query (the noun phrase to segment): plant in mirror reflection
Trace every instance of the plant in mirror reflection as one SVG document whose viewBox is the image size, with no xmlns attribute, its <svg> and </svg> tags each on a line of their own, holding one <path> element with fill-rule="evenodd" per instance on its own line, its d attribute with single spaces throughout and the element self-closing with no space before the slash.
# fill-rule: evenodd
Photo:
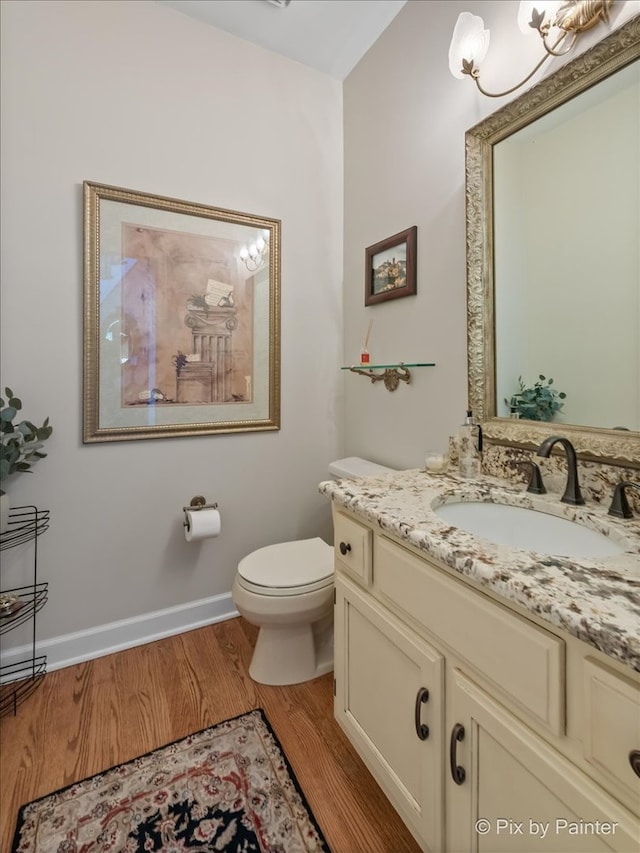
<svg viewBox="0 0 640 853">
<path fill-rule="evenodd" d="M 516 413 L 519 418 L 537 421 L 552 421 L 554 417 L 563 407 L 566 396 L 566 392 L 560 392 L 553 388 L 553 378 L 546 379 L 544 375 L 540 374 L 538 379 L 533 386 L 526 387 L 521 375 L 518 379 L 520 389 L 509 399 L 505 398 L 504 402 L 510 409 L 511 413 Z"/>
</svg>

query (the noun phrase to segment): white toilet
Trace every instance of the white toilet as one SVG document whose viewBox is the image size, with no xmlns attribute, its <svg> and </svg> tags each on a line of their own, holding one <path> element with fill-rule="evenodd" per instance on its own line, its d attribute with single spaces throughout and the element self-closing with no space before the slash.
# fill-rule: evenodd
<svg viewBox="0 0 640 853">
<path fill-rule="evenodd" d="M 260 629 L 249 671 L 254 682 L 272 685 L 284 685 L 305 682 L 333 670 L 333 589 L 334 583 L 333 548 L 317 537 L 267 546 L 250 553 L 240 561 L 232 589 L 232 598 L 240 615 Z M 393 472 L 390 468 L 356 457 L 349 457 L 329 464 L 329 472 L 333 478 L 374 476 Z"/>
</svg>

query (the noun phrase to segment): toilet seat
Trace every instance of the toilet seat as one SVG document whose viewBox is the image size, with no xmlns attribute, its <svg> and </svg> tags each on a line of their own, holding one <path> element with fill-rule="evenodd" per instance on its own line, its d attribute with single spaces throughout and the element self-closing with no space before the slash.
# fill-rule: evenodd
<svg viewBox="0 0 640 853">
<path fill-rule="evenodd" d="M 334 580 L 333 557 L 333 549 L 318 537 L 310 539 L 281 543 L 264 547 L 253 552 L 241 560 L 238 566 L 238 582 L 245 589 L 260 595 L 283 596 L 303 594 L 331 586 Z"/>
</svg>

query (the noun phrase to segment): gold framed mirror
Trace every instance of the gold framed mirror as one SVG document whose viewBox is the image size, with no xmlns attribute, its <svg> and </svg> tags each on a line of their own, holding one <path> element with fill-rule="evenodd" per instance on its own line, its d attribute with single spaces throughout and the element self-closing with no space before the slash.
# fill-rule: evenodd
<svg viewBox="0 0 640 853">
<path fill-rule="evenodd" d="M 568 436 L 580 457 L 640 469 L 640 290 L 637 228 L 640 203 L 634 195 L 635 237 L 616 232 L 606 240 L 605 258 L 617 257 L 618 244 L 631 246 L 632 260 L 621 264 L 631 278 L 626 291 L 633 304 L 615 307 L 616 328 L 611 331 L 611 343 L 602 339 L 603 322 L 597 308 L 611 299 L 610 280 L 618 276 L 601 275 L 595 300 L 598 329 L 586 328 L 584 277 L 576 262 L 579 256 L 588 255 L 599 242 L 582 233 L 573 241 L 558 210 L 573 218 L 557 200 L 576 198 L 576 205 L 585 205 L 565 183 L 562 168 L 582 146 L 583 135 L 567 156 L 553 146 L 546 149 L 548 161 L 556 164 L 554 192 L 545 196 L 537 217 L 555 217 L 552 238 L 543 243 L 547 270 L 539 266 L 526 304 L 543 305 L 537 316 L 521 305 L 510 330 L 502 297 L 505 288 L 515 290 L 533 265 L 528 259 L 540 254 L 540 246 L 529 244 L 514 272 L 505 268 L 502 255 L 517 256 L 520 240 L 504 233 L 504 222 L 512 223 L 512 209 L 501 212 L 497 206 L 504 201 L 498 174 L 496 164 L 505 161 L 498 145 L 521 134 L 542 150 L 541 135 L 533 137 L 543 120 L 556 125 L 565 120 L 563 111 L 576 113 L 580 98 L 598 99 L 600 92 L 622 71 L 635 87 L 640 80 L 640 16 L 636 16 L 582 55 L 570 62 L 466 132 L 466 204 L 468 397 L 476 418 L 482 422 L 485 436 L 494 443 L 519 447 L 536 447 L 553 432 Z M 508 397 L 519 390 L 513 379 L 527 373 L 524 384 L 531 386 L 541 373 L 556 378 L 558 390 L 567 394 L 563 413 L 551 423 L 508 417 Z M 605 399 L 605 389 L 617 386 L 624 405 L 603 402 L 601 412 L 584 410 L 590 396 Z M 594 158 L 578 172 L 582 190 L 593 186 L 602 161 Z M 635 133 L 630 145 L 638 169 L 638 140 L 640 136 L 640 101 L 635 88 L 631 96 L 639 99 L 634 115 Z M 578 389 L 576 376 L 589 377 L 597 372 L 602 374 L 603 395 L 588 383 Z M 533 360 L 517 351 L 518 340 L 522 340 L 522 352 L 531 350 L 534 337 L 542 341 Z M 533 217 L 523 217 L 524 231 L 541 239 Z M 557 267 L 565 271 L 555 290 L 545 280 Z M 610 204 L 592 199 L 592 210 L 610 216 Z M 564 255 L 559 261 L 546 255 L 550 243 L 557 243 Z M 574 278 L 578 280 L 578 293 L 566 295 L 559 289 Z M 605 133 L 617 140 L 621 131 L 618 122 L 605 128 Z M 576 341 L 587 346 L 588 359 L 567 335 L 577 329 Z M 508 369 L 500 366 L 497 349 L 508 354 Z M 547 320 L 557 313 L 561 325 L 555 331 Z M 617 325 L 630 318 L 635 325 L 624 331 Z M 620 342 L 629 338 L 630 353 L 621 351 Z M 617 366 L 631 364 L 621 380 Z M 627 183 L 637 191 L 638 181 L 627 175 Z M 539 167 L 532 183 L 537 182 L 542 172 L 552 171 Z M 533 338 L 525 343 L 524 336 L 529 327 Z M 566 354 L 568 365 L 560 363 L 559 354 Z M 561 304 L 566 303 L 568 314 L 562 317 Z M 521 207 L 523 196 L 518 196 L 514 207 Z M 549 345 L 559 337 L 558 347 Z"/>
</svg>

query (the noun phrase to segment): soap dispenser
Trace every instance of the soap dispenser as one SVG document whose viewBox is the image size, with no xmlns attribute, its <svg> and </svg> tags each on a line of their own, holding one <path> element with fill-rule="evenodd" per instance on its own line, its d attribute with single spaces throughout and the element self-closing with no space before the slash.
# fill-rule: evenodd
<svg viewBox="0 0 640 853">
<path fill-rule="evenodd" d="M 459 430 L 459 475 L 464 478 L 474 478 L 479 476 L 481 472 L 482 437 L 482 429 L 480 425 L 473 422 L 472 410 L 467 410 L 465 419 Z"/>
</svg>

